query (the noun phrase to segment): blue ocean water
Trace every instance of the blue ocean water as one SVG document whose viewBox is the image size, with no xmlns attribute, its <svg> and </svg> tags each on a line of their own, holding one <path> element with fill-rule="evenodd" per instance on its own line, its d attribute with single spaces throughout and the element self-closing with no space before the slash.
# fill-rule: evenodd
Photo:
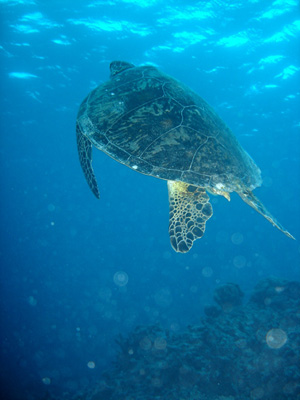
<svg viewBox="0 0 300 400">
<path fill-rule="evenodd" d="M 215 288 L 227 282 L 237 283 L 247 296 L 261 278 L 273 276 L 299 281 L 300 239 L 299 179 L 300 171 L 300 83 L 299 42 L 300 24 L 299 5 L 296 0 L 229 2 L 140 0 L 73 1 L 1 0 L 0 4 L 2 24 L 0 48 L 1 62 L 1 295 L 1 390 L 3 399 L 71 398 L 98 383 L 103 372 L 111 367 L 117 351 L 116 338 L 133 330 L 137 325 L 158 323 L 168 329 L 179 331 L 189 324 L 197 323 L 203 315 L 204 306 L 211 303 Z M 86 183 L 78 161 L 75 133 L 76 116 L 80 104 L 89 91 L 109 79 L 109 62 L 122 59 L 137 65 L 153 65 L 192 88 L 215 108 L 262 170 L 263 185 L 254 191 L 271 212 L 297 240 L 291 241 L 233 194 L 230 204 L 222 197 L 212 197 L 214 215 L 207 223 L 205 236 L 186 254 L 175 253 L 170 246 L 168 232 L 168 198 L 166 182 L 136 173 L 98 151 L 93 152 L 93 161 L 102 199 L 96 200 Z"/>
</svg>

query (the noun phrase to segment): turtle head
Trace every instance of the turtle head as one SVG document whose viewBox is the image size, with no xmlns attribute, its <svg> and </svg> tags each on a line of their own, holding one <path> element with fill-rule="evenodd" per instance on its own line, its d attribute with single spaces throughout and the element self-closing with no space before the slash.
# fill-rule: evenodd
<svg viewBox="0 0 300 400">
<path fill-rule="evenodd" d="M 130 68 L 134 68 L 135 66 L 132 64 L 127 62 L 121 61 L 112 61 L 110 65 L 110 69 L 111 77 L 112 77 L 120 73 L 121 72 Z"/>
</svg>

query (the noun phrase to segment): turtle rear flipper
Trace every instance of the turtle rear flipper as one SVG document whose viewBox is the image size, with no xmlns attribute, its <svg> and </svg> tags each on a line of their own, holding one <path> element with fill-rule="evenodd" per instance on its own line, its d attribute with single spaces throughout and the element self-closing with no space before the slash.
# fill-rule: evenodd
<svg viewBox="0 0 300 400">
<path fill-rule="evenodd" d="M 169 203 L 170 208 L 169 225 L 169 232 L 171 244 L 176 252 L 185 253 L 189 251 L 196 239 L 201 238 L 204 234 L 206 221 L 212 216 L 213 212 L 208 196 L 205 189 L 178 181 L 168 181 Z"/>
<path fill-rule="evenodd" d="M 87 139 L 85 135 L 82 134 L 77 123 L 76 129 L 77 145 L 79 158 L 81 166 L 88 184 L 95 196 L 99 199 L 100 195 L 96 178 L 92 166 L 92 146 L 91 142 Z"/>
<path fill-rule="evenodd" d="M 257 197 L 249 190 L 243 190 L 243 192 L 238 192 L 239 195 L 242 199 L 245 202 L 249 205 L 269 221 L 272 225 L 278 229 L 290 238 L 295 240 L 295 238 L 280 224 L 277 221 L 269 212 Z"/>
</svg>

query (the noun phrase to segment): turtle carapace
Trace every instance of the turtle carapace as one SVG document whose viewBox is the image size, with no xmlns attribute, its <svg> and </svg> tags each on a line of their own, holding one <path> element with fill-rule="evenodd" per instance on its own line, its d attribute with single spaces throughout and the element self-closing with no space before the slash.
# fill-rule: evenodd
<svg viewBox="0 0 300 400">
<path fill-rule="evenodd" d="M 170 208 L 169 229 L 171 244 L 175 251 L 183 253 L 189 251 L 195 240 L 204 236 L 206 221 L 214 214 L 207 194 L 221 195 L 230 201 L 230 192 L 237 192 L 243 200 L 266 218 L 273 225 L 289 237 L 293 238 L 272 216 L 251 191 L 261 185 L 261 173 L 251 157 L 246 153 L 230 130 L 210 106 L 198 95 L 178 81 L 164 74 L 152 66 L 136 67 L 128 62 L 115 61 L 110 64 L 111 78 L 90 92 L 81 105 L 78 113 L 76 130 L 80 163 L 91 190 L 99 199 L 99 192 L 92 166 L 92 145 L 117 161 L 141 173 L 168 181 L 168 187 Z"/>
</svg>

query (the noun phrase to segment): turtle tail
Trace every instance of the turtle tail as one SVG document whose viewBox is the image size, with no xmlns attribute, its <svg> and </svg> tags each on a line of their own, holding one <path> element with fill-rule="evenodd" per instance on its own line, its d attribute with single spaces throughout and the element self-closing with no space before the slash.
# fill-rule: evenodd
<svg viewBox="0 0 300 400">
<path fill-rule="evenodd" d="M 88 184 L 95 196 L 99 199 L 100 195 L 96 178 L 92 166 L 92 144 L 80 130 L 80 129 L 77 123 L 76 129 L 77 145 L 79 158 L 81 166 Z"/>
<path fill-rule="evenodd" d="M 265 218 L 275 227 L 285 234 L 288 237 L 295 240 L 295 238 L 277 221 L 269 212 L 257 197 L 249 190 L 243 190 L 242 192 L 238 192 L 239 195 L 242 199 L 245 202 L 249 205 L 259 213 Z"/>
</svg>

